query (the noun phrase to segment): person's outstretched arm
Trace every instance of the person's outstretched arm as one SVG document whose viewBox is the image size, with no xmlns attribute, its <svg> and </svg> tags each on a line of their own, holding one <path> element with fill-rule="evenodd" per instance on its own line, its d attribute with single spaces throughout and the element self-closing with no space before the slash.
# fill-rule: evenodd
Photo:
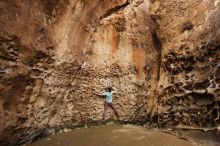
<svg viewBox="0 0 220 146">
<path fill-rule="evenodd" d="M 93 92 L 95 95 L 100 96 L 105 96 L 107 94 L 105 93 L 102 94 Z"/>
<path fill-rule="evenodd" d="M 112 93 L 116 93 L 117 92 L 116 88 L 113 88 Z"/>
<path fill-rule="evenodd" d="M 98 96 L 105 96 L 106 95 L 105 91 L 104 93 L 98 93 L 100 92 L 94 89 L 93 90 L 93 94 L 94 94 Z"/>
</svg>

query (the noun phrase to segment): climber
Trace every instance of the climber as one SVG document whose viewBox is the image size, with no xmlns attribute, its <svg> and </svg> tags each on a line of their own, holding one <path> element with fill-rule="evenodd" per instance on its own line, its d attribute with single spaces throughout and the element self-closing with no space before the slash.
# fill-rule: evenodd
<svg viewBox="0 0 220 146">
<path fill-rule="evenodd" d="M 112 109 L 117 117 L 117 119 L 119 119 L 119 115 L 112 102 L 113 93 L 116 93 L 116 90 L 115 90 L 110 87 L 109 87 L 105 90 L 107 91 L 103 94 L 101 94 L 93 93 L 99 96 L 105 96 L 104 107 L 103 120 L 104 122 L 105 118 L 108 106 Z"/>
</svg>

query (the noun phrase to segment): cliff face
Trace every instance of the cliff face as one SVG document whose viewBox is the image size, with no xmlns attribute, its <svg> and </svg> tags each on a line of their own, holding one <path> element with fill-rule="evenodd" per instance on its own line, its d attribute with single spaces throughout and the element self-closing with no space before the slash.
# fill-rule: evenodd
<svg viewBox="0 0 220 146">
<path fill-rule="evenodd" d="M 149 122 L 154 125 L 165 126 L 174 126 L 179 124 L 195 126 L 211 126 L 218 124 L 219 107 L 218 103 L 219 93 L 219 22 L 219 1 L 169 1 L 127 0 L 60 0 L 12 1 L 0 1 L 0 4 L 0 62 L 0 119 L 0 144 L 22 143 L 33 139 L 49 128 L 71 127 L 98 122 L 102 118 L 103 108 L 103 99 L 93 94 L 104 92 L 104 88 L 110 86 L 116 87 L 118 91 L 114 98 L 114 103 L 121 116 L 121 120 L 137 123 L 144 123 Z M 112 113 L 108 113 L 108 118 L 114 118 Z"/>
<path fill-rule="evenodd" d="M 160 75 L 160 79 L 157 92 L 158 92 L 158 115 L 159 126 L 181 126 L 186 125 L 194 127 L 206 127 L 219 126 L 220 118 L 219 120 L 220 90 L 219 80 L 220 74 L 220 57 L 219 59 L 220 51 L 220 4 L 218 0 L 204 1 L 203 0 L 191 1 L 187 0 L 183 1 L 178 1 L 174 0 L 170 1 L 160 0 L 153 0 L 150 6 L 150 12 L 157 25 L 157 31 L 160 37 L 163 49 L 162 50 L 162 62 Z"/>
<path fill-rule="evenodd" d="M 38 0 L 33 2 L 28 0 L 24 1 L 1 1 L 0 7 L 3 12 L 0 17 L 1 33 L 0 40 L 1 44 L 0 57 L 1 77 L 0 88 L 1 92 L 0 97 L 0 114 L 1 118 L 0 131 L 0 142 L 21 143 L 32 139 L 40 134 L 46 129 L 53 127 L 69 127 L 88 124 L 101 120 L 103 111 L 103 99 L 93 94 L 104 92 L 105 87 L 112 86 L 117 87 L 118 93 L 114 99 L 115 105 L 119 112 L 123 121 L 130 121 L 145 120 L 147 96 L 147 92 L 151 93 L 156 87 L 158 79 L 159 69 L 158 60 L 160 60 L 160 49 L 158 48 L 152 35 L 155 35 L 155 28 L 148 11 L 148 1 L 138 0 L 131 1 L 121 0 L 110 0 L 106 1 L 100 0 L 91 1 L 63 0 L 58 1 L 52 0 Z M 113 114 L 109 112 L 108 116 L 113 118 Z"/>
</svg>

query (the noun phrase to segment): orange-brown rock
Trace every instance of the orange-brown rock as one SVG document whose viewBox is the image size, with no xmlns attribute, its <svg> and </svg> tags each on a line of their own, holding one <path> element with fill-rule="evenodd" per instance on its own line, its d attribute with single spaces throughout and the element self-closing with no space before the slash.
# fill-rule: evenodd
<svg viewBox="0 0 220 146">
<path fill-rule="evenodd" d="M 0 4 L 0 116 L 0 145 L 9 145 L 25 143 L 32 140 L 45 133 L 50 134 L 60 128 L 82 126 L 97 123 L 102 119 L 103 107 L 103 99 L 93 93 L 102 93 L 107 86 L 114 86 L 118 91 L 114 98 L 114 103 L 120 114 L 123 122 L 146 124 L 154 126 L 177 126 L 181 125 L 207 127 L 218 126 L 219 120 L 219 44 L 220 40 L 219 1 L 215 0 L 206 1 L 202 0 L 191 1 L 187 0 L 180 1 L 174 0 L 167 1 L 163 0 L 40 0 L 31 1 L 27 0 L 17 1 L 3 0 Z M 113 119 L 114 114 L 110 111 L 106 117 Z"/>
<path fill-rule="evenodd" d="M 42 0 L 30 1 L 26 0 L 24 1 L 0 1 L 0 8 L 2 12 L 0 15 L 0 40 L 1 44 L 0 57 L 1 76 L 0 77 L 0 105 L 1 110 L 0 115 L 1 119 L 0 128 L 0 140 L 1 144 L 17 144 L 32 140 L 44 132 L 49 131 L 53 128 L 72 127 L 97 122 L 102 119 L 103 107 L 103 99 L 95 95 L 94 92 L 104 92 L 105 87 L 112 86 L 117 87 L 118 93 L 114 99 L 115 105 L 121 116 L 121 121 L 135 121 L 145 118 L 145 105 L 147 98 L 147 91 L 151 92 L 156 89 L 155 83 L 158 81 L 159 67 L 158 62 L 160 55 L 160 49 L 156 46 L 154 38 L 151 36 L 156 34 L 154 25 L 148 12 L 149 1 L 139 0 L 96 0 L 92 1 L 86 0 L 61 0 L 57 1 L 53 0 Z M 109 112 L 108 116 L 113 118 L 113 114 Z"/>
<path fill-rule="evenodd" d="M 202 0 L 192 1 L 188 0 L 180 1 L 174 0 L 170 1 L 160 0 L 151 0 L 150 12 L 157 26 L 157 31 L 162 44 L 162 58 L 160 76 L 160 80 L 158 86 L 158 97 L 157 95 L 158 110 L 154 117 L 158 117 L 158 122 L 160 126 L 177 126 L 202 127 L 218 127 L 220 123 L 219 114 L 219 108 L 220 104 L 219 99 L 220 95 L 219 92 L 220 86 L 218 82 L 220 73 L 220 48 L 220 5 L 219 0 L 209 0 L 211 1 Z"/>
</svg>

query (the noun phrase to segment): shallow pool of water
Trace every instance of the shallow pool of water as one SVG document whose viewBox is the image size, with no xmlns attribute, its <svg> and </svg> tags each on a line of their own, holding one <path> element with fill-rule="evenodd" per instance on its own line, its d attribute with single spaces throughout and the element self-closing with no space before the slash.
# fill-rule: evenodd
<svg viewBox="0 0 220 146">
<path fill-rule="evenodd" d="M 142 127 L 130 125 L 110 125 L 106 126 L 102 126 L 89 128 L 76 129 L 70 132 L 64 133 L 58 133 L 52 136 L 47 137 L 28 145 L 29 146 L 195 146 L 196 144 L 192 142 L 183 139 L 179 139 L 179 138 L 173 135 L 166 133 L 163 132 L 157 129 L 147 129 Z"/>
</svg>

